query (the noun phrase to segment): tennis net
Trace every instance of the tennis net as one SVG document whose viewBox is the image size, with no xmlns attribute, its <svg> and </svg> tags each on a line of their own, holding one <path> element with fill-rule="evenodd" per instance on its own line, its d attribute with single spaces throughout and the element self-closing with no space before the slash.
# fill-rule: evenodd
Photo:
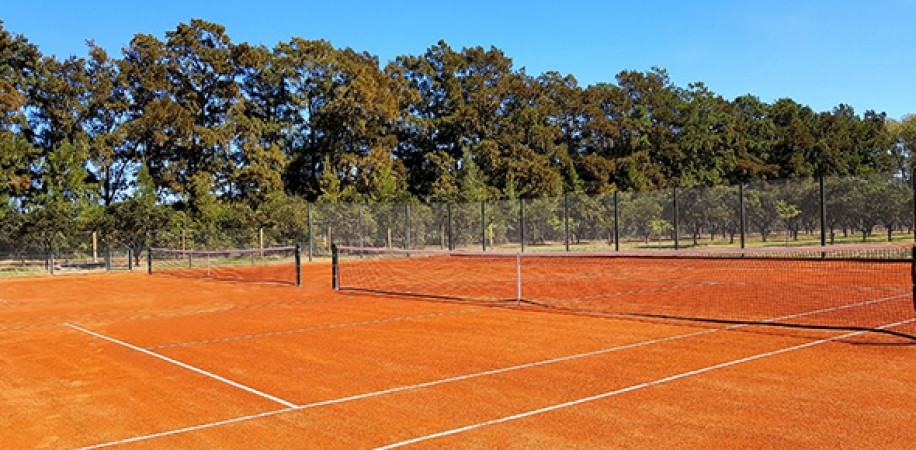
<svg viewBox="0 0 916 450">
<path fill-rule="evenodd" d="M 187 250 L 160 248 L 150 248 L 148 252 L 148 273 L 153 274 L 164 274 L 185 277 L 235 281 L 268 282 L 301 285 L 301 253 L 298 245 L 278 247 L 212 250 Z"/>
<path fill-rule="evenodd" d="M 333 283 L 339 289 L 501 304 L 514 303 L 571 311 L 745 323 L 767 323 L 848 329 L 869 329 L 915 317 L 913 298 L 913 251 L 910 245 L 861 246 L 617 252 L 609 253 L 519 253 L 459 252 L 337 247 Z"/>
</svg>

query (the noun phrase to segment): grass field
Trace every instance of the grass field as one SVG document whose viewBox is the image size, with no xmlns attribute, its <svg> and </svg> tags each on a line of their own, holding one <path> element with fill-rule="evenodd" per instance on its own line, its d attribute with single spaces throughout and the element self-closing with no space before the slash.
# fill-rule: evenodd
<svg viewBox="0 0 916 450">
<path fill-rule="evenodd" d="M 916 418 L 916 340 L 851 330 L 780 329 L 766 326 L 639 319 L 629 317 L 558 313 L 535 307 L 417 299 L 331 290 L 329 263 L 304 264 L 302 287 L 269 283 L 245 283 L 127 273 L 0 279 L 0 408 L 5 426 L 0 428 L 3 448 L 494 448 L 673 448 L 743 447 L 766 448 L 911 448 L 913 434 L 909 426 Z M 913 313 L 881 327 L 916 334 Z"/>
</svg>

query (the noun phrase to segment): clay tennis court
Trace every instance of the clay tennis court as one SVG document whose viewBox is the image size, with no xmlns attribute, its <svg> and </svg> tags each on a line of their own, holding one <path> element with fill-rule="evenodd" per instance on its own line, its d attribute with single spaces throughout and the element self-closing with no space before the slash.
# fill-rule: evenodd
<svg viewBox="0 0 916 450">
<path fill-rule="evenodd" d="M 916 418 L 916 344 L 910 273 L 893 266 L 845 265 L 843 271 L 806 272 L 802 266 L 752 271 L 775 281 L 793 279 L 804 289 L 775 288 L 770 292 L 745 284 L 724 287 L 701 283 L 729 263 L 715 262 L 679 271 L 673 263 L 630 265 L 630 272 L 599 279 L 618 297 L 632 298 L 622 315 L 552 309 L 535 303 L 438 299 L 331 289 L 330 263 L 302 265 L 302 284 L 256 283 L 133 272 L 0 280 L 0 411 L 3 448 L 364 448 L 389 447 L 442 448 L 736 447 L 909 448 L 916 434 L 911 426 Z M 651 299 L 670 305 L 680 297 L 702 312 L 733 309 L 737 300 L 782 292 L 772 308 L 748 309 L 755 321 L 705 321 L 650 317 L 639 307 Z M 538 272 L 518 272 L 532 281 L 528 296 L 535 299 L 570 300 L 561 293 L 590 286 L 575 277 L 598 270 L 593 261 L 567 273 L 552 267 L 556 280 L 538 280 Z M 819 305 L 833 305 L 823 328 L 778 326 L 759 320 L 765 314 L 795 314 L 790 300 L 812 299 Z M 418 279 L 452 285 L 459 281 L 427 271 L 414 259 L 408 265 L 388 264 L 386 270 L 413 269 Z M 356 262 L 349 269 L 342 263 L 342 282 L 365 266 L 369 281 L 379 274 L 372 261 Z M 480 296 L 505 287 L 464 281 L 461 289 Z M 501 284 L 503 272 L 485 264 L 472 270 Z M 847 278 L 877 275 L 880 281 L 864 290 Z M 848 326 L 851 320 L 867 322 L 867 331 Z M 837 283 L 823 282 L 833 272 Z"/>
</svg>

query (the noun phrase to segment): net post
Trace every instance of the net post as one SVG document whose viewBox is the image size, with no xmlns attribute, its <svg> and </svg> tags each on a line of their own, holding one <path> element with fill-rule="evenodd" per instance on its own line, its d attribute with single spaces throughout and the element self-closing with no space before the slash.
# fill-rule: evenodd
<svg viewBox="0 0 916 450">
<path fill-rule="evenodd" d="M 566 252 L 570 252 L 570 229 L 569 218 L 568 197 L 568 193 L 564 193 L 564 217 L 565 239 L 565 248 Z"/>
<path fill-rule="evenodd" d="M 487 250 L 486 243 L 487 234 L 486 233 L 486 201 L 482 199 L 481 204 L 481 230 L 482 250 L 485 251 Z"/>
<path fill-rule="evenodd" d="M 300 287 L 302 286 L 302 271 L 301 244 L 297 242 L 295 245 L 295 263 L 296 281 L 296 285 Z"/>
<path fill-rule="evenodd" d="M 520 305 L 522 298 L 522 290 L 521 267 L 521 253 L 516 253 L 516 302 L 517 306 Z"/>
<path fill-rule="evenodd" d="M 147 269 L 149 275 L 153 274 L 153 267 L 152 248 L 148 246 L 147 251 Z"/>
<path fill-rule="evenodd" d="M 518 221 L 519 219 L 519 234 L 520 248 L 521 252 L 525 252 L 525 203 L 523 198 L 519 198 L 519 203 L 520 205 Z"/>
<path fill-rule="evenodd" d="M 308 238 L 308 261 L 311 262 L 313 258 L 313 224 L 312 203 L 307 203 L 307 216 Z"/>
<path fill-rule="evenodd" d="M 337 245 L 332 243 L 331 246 L 332 268 L 332 290 L 340 290 L 339 279 L 339 255 Z"/>
<path fill-rule="evenodd" d="M 910 263 L 911 267 L 912 301 L 914 311 L 916 311 L 916 246 L 910 246 L 911 255 L 911 259 Z"/>
<path fill-rule="evenodd" d="M 448 202 L 447 207 L 447 222 L 446 226 L 447 228 L 448 250 L 454 250 L 453 236 L 452 219 L 452 204 Z"/>
<path fill-rule="evenodd" d="M 679 217 L 677 198 L 677 187 L 672 187 L 673 217 L 673 222 L 674 244 L 674 249 L 677 250 L 679 249 L 679 226 L 678 215 Z"/>
<path fill-rule="evenodd" d="M 916 242 L 916 167 L 913 167 L 911 174 L 911 188 L 913 192 L 912 215 L 912 223 L 914 234 L 914 242 Z M 916 301 L 916 299 L 913 300 Z"/>
<path fill-rule="evenodd" d="M 613 227 L 614 243 L 615 251 L 620 251 L 619 238 L 619 191 L 615 190 L 613 196 L 614 211 L 613 222 Z"/>
</svg>

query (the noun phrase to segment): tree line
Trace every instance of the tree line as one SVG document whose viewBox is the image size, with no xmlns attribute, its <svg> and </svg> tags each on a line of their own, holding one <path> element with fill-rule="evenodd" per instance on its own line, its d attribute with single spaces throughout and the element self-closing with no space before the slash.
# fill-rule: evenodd
<svg viewBox="0 0 916 450">
<path fill-rule="evenodd" d="M 612 192 L 719 186 L 780 178 L 906 173 L 916 141 L 916 117 L 895 121 L 871 109 L 860 114 L 846 104 L 821 113 L 788 98 L 767 103 L 750 94 L 727 100 L 699 82 L 677 87 L 664 69 L 624 70 L 607 82 L 582 87 L 573 76 L 550 72 L 532 76 L 496 47 L 455 49 L 440 41 L 421 54 L 400 56 L 382 66 L 376 56 L 323 41 L 294 38 L 271 47 L 234 42 L 220 24 L 193 19 L 160 36 L 137 34 L 114 56 L 89 40 L 86 56 L 45 56 L 27 38 L 0 27 L 0 236 L 0 247 L 27 243 L 48 248 L 79 230 L 97 230 L 117 241 L 140 240 L 167 226 L 209 230 L 255 225 L 272 227 L 297 218 L 306 202 L 477 202 L 486 200 L 553 197 L 567 193 L 597 196 Z"/>
</svg>

